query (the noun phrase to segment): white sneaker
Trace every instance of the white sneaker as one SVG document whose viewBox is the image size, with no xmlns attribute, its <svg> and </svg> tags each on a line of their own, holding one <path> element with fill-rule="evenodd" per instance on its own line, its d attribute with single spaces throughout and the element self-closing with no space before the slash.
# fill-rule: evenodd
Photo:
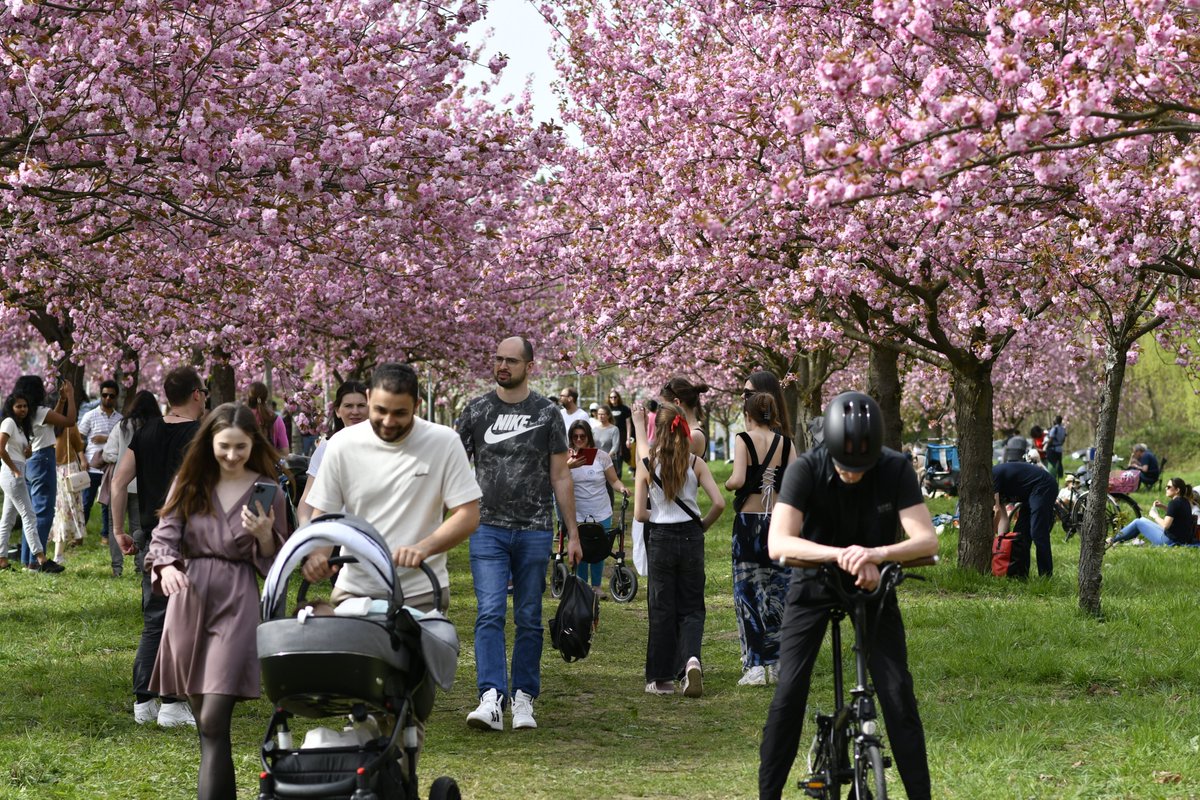
<svg viewBox="0 0 1200 800">
<path fill-rule="evenodd" d="M 675 694 L 675 687 L 673 681 L 662 681 L 656 682 L 652 681 L 647 683 L 645 689 L 646 693 L 657 695 L 671 695 Z"/>
<path fill-rule="evenodd" d="M 533 698 L 521 690 L 516 690 L 512 705 L 512 730 L 527 729 L 535 729 L 537 725 L 533 712 Z"/>
<path fill-rule="evenodd" d="M 145 724 L 155 722 L 158 718 L 160 703 L 156 697 L 144 702 L 135 702 L 134 707 L 134 720 L 136 724 Z"/>
<path fill-rule="evenodd" d="M 188 704 L 184 702 L 167 703 L 163 702 L 160 707 L 157 717 L 157 724 L 161 727 L 168 728 L 184 726 L 196 727 L 196 722 Z"/>
<path fill-rule="evenodd" d="M 498 691 L 494 689 L 489 689 L 481 695 L 479 706 L 466 717 L 468 726 L 481 730 L 503 731 L 503 724 L 502 705 Z"/>
<path fill-rule="evenodd" d="M 697 657 L 691 657 L 688 661 L 685 671 L 685 675 L 682 682 L 682 694 L 687 697 L 696 698 L 701 697 L 703 692 L 702 681 L 702 671 L 700 663 Z"/>
<path fill-rule="evenodd" d="M 766 667 L 761 665 L 752 667 L 746 671 L 742 677 L 738 682 L 738 686 L 762 686 L 767 684 L 768 680 Z"/>
</svg>

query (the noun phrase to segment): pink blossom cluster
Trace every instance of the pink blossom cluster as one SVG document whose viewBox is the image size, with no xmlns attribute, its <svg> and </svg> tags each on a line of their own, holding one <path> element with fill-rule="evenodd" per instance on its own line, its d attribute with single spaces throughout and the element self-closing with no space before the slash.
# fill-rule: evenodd
<svg viewBox="0 0 1200 800">
<path fill-rule="evenodd" d="M 560 142 L 557 130 L 533 125 L 527 103 L 503 112 L 482 100 L 486 86 L 466 86 L 463 69 L 477 57 L 465 35 L 486 9 L 474 0 L 437 4 L 364 1 L 180 3 L 170 0 L 118 0 L 100 5 L 7 3 L 0 12 L 6 46 L 0 56 L 6 79 L 0 91 L 0 199 L 5 213 L 0 284 L 5 307 L 50 321 L 37 329 L 72 358 L 111 371 L 124 358 L 227 362 L 248 381 L 270 367 L 295 392 L 312 394 L 314 363 L 345 374 L 383 357 L 429 362 L 445 373 L 468 374 L 486 366 L 486 354 L 498 336 L 514 327 L 542 332 L 551 316 L 543 288 L 520 269 L 509 269 L 509 233 L 539 196 L 533 179 Z"/>
</svg>

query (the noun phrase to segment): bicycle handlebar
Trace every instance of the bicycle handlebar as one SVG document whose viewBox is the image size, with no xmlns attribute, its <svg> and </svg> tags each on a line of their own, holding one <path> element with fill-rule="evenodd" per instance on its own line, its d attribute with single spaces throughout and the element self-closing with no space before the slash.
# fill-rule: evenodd
<svg viewBox="0 0 1200 800">
<path fill-rule="evenodd" d="M 901 569 L 905 569 L 937 565 L 940 561 L 940 556 L 934 555 L 903 562 L 887 561 L 880 565 L 881 570 L 885 565 L 897 564 Z M 790 558 L 784 558 L 774 562 L 783 567 L 818 568 L 828 565 L 836 567 L 836 562 L 816 562 Z"/>
<path fill-rule="evenodd" d="M 939 561 L 939 557 L 935 555 L 904 562 L 887 561 L 879 565 L 880 581 L 873 590 L 848 591 L 843 585 L 841 580 L 835 579 L 840 569 L 835 562 L 807 562 L 791 559 L 783 559 L 784 563 L 790 566 L 809 566 L 820 569 L 825 582 L 845 604 L 851 604 L 857 601 L 868 602 L 880 597 L 894 590 L 906 577 L 903 573 L 904 569 L 936 565 Z"/>
</svg>

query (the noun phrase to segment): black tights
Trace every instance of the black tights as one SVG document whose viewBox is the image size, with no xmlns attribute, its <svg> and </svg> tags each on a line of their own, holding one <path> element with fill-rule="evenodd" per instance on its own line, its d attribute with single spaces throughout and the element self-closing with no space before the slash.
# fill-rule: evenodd
<svg viewBox="0 0 1200 800">
<path fill-rule="evenodd" d="M 236 786 L 232 756 L 231 735 L 231 725 L 233 710 L 237 698 L 229 695 L 210 694 L 206 695 L 193 695 L 189 698 L 199 734 L 201 754 L 198 785 L 198 800 L 233 800 L 236 796 Z"/>
</svg>

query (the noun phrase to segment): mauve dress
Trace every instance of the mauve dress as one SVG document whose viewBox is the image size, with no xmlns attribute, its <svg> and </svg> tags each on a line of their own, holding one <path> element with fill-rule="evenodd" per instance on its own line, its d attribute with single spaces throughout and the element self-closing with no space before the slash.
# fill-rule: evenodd
<svg viewBox="0 0 1200 800">
<path fill-rule="evenodd" d="M 241 527 L 241 509 L 248 502 L 252 487 L 225 513 L 213 492 L 213 514 L 189 517 L 185 526 L 178 512 L 162 518 L 153 532 L 145 563 L 155 592 L 161 593 L 160 570 L 171 563 L 186 572 L 190 587 L 169 597 L 161 642 L 149 690 L 165 696 L 217 694 L 248 698 L 260 697 L 260 669 L 256 654 L 256 628 L 259 621 L 259 590 L 256 573 L 265 576 L 274 558 L 259 556 L 256 539 Z M 282 490 L 274 500 L 276 550 L 285 542 L 287 521 Z M 271 478 L 259 476 L 256 482 L 274 482 Z"/>
</svg>

